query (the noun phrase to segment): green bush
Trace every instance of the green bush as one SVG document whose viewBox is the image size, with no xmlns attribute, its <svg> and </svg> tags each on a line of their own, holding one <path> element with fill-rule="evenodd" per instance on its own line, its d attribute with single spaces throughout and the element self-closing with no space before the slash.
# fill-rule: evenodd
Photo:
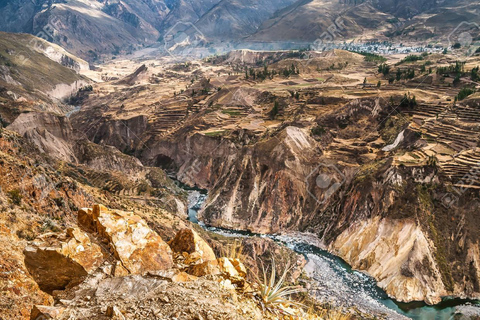
<svg viewBox="0 0 480 320">
<path fill-rule="evenodd" d="M 21 202 L 23 197 L 19 189 L 14 189 L 7 192 L 7 193 L 12 203 L 16 205 L 20 205 Z"/>
<path fill-rule="evenodd" d="M 360 54 L 364 56 L 364 60 L 368 62 L 376 62 L 383 63 L 387 61 L 387 60 L 385 57 L 367 52 L 362 52 L 364 51 L 359 52 L 353 51 L 354 52 Z"/>
<path fill-rule="evenodd" d="M 419 61 L 424 59 L 423 56 L 411 55 L 409 55 L 403 59 L 399 62 L 396 64 L 399 65 L 403 63 L 410 62 L 414 62 Z"/>
<path fill-rule="evenodd" d="M 461 89 L 457 96 L 456 97 L 457 100 L 460 101 L 464 99 L 470 95 L 474 93 L 475 93 L 475 89 L 470 88 L 466 87 L 462 89 Z"/>
<path fill-rule="evenodd" d="M 317 125 L 317 126 L 311 129 L 311 131 L 312 135 L 317 136 L 322 136 L 326 131 L 324 127 L 319 125 Z"/>
</svg>

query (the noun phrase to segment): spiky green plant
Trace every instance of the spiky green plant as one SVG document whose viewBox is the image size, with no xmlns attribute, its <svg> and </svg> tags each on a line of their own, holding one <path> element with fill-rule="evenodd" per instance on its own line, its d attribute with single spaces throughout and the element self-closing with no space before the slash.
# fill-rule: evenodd
<svg viewBox="0 0 480 320">
<path fill-rule="evenodd" d="M 287 274 L 292 268 L 287 265 L 282 275 L 277 282 L 276 275 L 275 259 L 272 259 L 271 271 L 269 279 L 267 273 L 262 262 L 263 280 L 262 282 L 257 277 L 260 288 L 259 296 L 261 300 L 262 308 L 263 308 L 275 314 L 279 314 L 279 309 L 281 305 L 288 306 L 294 306 L 303 307 L 304 305 L 298 302 L 292 301 L 287 297 L 291 295 L 305 290 L 299 286 L 283 286 L 287 275 Z"/>
</svg>

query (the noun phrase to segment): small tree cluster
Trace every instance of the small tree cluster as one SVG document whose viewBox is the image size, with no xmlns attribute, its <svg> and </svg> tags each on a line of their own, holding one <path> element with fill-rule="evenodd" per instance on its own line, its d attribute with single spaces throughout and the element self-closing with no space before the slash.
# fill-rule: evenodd
<svg viewBox="0 0 480 320">
<path fill-rule="evenodd" d="M 396 72 L 396 80 L 399 81 L 403 79 L 413 79 L 415 76 L 415 69 L 411 68 L 405 69 L 401 70 L 403 69 L 398 68 Z"/>
<path fill-rule="evenodd" d="M 354 52 L 364 56 L 364 60 L 368 62 L 375 62 L 382 63 L 386 62 L 387 59 L 385 57 L 375 54 L 367 52 L 362 51 L 360 52 Z"/>
<path fill-rule="evenodd" d="M 475 94 L 475 89 L 466 87 L 463 87 L 455 98 L 455 101 L 460 101 L 473 94 L 474 92 Z"/>
<path fill-rule="evenodd" d="M 284 68 L 282 71 L 283 76 L 285 77 L 289 77 L 291 75 L 299 74 L 300 72 L 298 68 L 292 62 L 292 66 L 291 64 L 290 68 Z"/>
<path fill-rule="evenodd" d="M 408 108 L 413 109 L 417 104 L 415 95 L 410 95 L 410 93 L 408 93 L 408 96 L 406 93 L 400 103 L 400 107 L 403 108 Z"/>
<path fill-rule="evenodd" d="M 479 68 L 478 66 L 474 68 L 472 68 L 470 76 L 472 81 L 480 81 L 480 77 L 478 73 L 479 72 Z"/>
<path fill-rule="evenodd" d="M 443 67 L 438 67 L 437 70 L 437 74 L 441 74 L 462 73 L 464 72 L 465 62 L 457 61 L 456 60 L 455 65 L 451 65 Z"/>
<path fill-rule="evenodd" d="M 382 64 L 380 64 L 378 68 L 378 72 L 384 74 L 382 75 L 387 76 L 390 72 L 390 66 L 384 63 Z"/>
<path fill-rule="evenodd" d="M 275 101 L 274 104 L 273 108 L 270 110 L 269 115 L 270 119 L 275 119 L 279 112 L 280 107 L 278 101 Z"/>
<path fill-rule="evenodd" d="M 424 59 L 423 56 L 419 55 L 409 55 L 403 59 L 399 62 L 396 64 L 398 65 L 409 62 L 414 62 L 419 61 Z"/>
</svg>

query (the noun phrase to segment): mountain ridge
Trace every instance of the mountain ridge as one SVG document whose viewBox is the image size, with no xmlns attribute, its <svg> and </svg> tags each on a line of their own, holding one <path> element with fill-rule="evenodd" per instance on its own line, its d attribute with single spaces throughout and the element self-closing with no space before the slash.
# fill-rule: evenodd
<svg viewBox="0 0 480 320">
<path fill-rule="evenodd" d="M 92 61 L 132 52 L 137 49 L 150 46 L 162 47 L 162 40 L 172 32 L 202 33 L 209 43 L 235 43 L 237 48 L 243 45 L 247 47 L 249 42 L 272 42 L 304 41 L 311 44 L 316 40 L 324 38 L 332 24 L 339 19 L 344 19 L 346 28 L 335 41 L 356 39 L 362 41 L 380 40 L 385 41 L 415 39 L 432 42 L 445 39 L 454 28 L 463 22 L 478 21 L 478 4 L 460 0 L 438 2 L 433 0 L 411 1 L 404 2 L 392 0 L 360 1 L 306 0 L 270 0 L 261 3 L 250 0 L 209 0 L 198 2 L 191 0 L 166 1 L 162 0 L 133 0 L 111 1 L 81 0 L 49 1 L 45 0 L 23 3 L 17 0 L 7 0 L 0 9 L 0 14 L 7 17 L 0 25 L 0 31 L 23 32 L 44 36 L 80 57 Z"/>
</svg>

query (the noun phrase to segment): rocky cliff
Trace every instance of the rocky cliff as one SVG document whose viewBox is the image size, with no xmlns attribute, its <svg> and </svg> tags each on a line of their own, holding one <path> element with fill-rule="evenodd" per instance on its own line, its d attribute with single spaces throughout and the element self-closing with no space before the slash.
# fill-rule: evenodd
<svg viewBox="0 0 480 320">
<path fill-rule="evenodd" d="M 375 277 L 389 295 L 401 301 L 424 300 L 432 304 L 440 302 L 442 296 L 450 295 L 475 298 L 479 296 L 478 244 L 476 238 L 478 225 L 473 220 L 475 202 L 461 202 L 453 209 L 444 207 L 442 198 L 449 194 L 449 188 L 440 183 L 449 179 L 433 164 L 414 166 L 397 166 L 395 155 L 382 152 L 372 157 L 371 150 L 381 146 L 382 131 L 373 134 L 366 144 L 344 144 L 341 150 L 335 141 L 352 138 L 354 128 L 338 130 L 334 139 L 327 135 L 316 141 L 308 128 L 285 126 L 272 135 L 258 140 L 242 131 L 232 133 L 228 139 L 192 135 L 183 140 L 156 142 L 143 152 L 143 158 L 152 165 L 167 166 L 176 163 L 179 180 L 211 191 L 200 219 L 210 225 L 263 233 L 277 233 L 288 229 L 315 232 L 328 248 L 359 270 L 364 270 Z M 343 121 L 343 112 L 350 117 L 367 119 L 377 112 L 382 113 L 377 100 L 349 103 L 343 111 L 323 118 L 325 126 L 335 126 L 331 121 Z M 419 144 L 419 136 L 409 130 L 402 147 Z M 469 199 L 475 198 L 476 191 L 471 189 Z M 357 121 L 355 126 L 369 126 Z"/>
<path fill-rule="evenodd" d="M 194 316 L 226 316 L 236 319 L 267 319 L 273 317 L 263 311 L 257 301 L 247 294 L 252 286 L 246 282 L 247 270 L 237 258 L 217 258 L 227 254 L 227 245 L 210 238 L 206 231 L 201 231 L 215 247 L 217 255 L 185 219 L 186 208 L 184 195 L 159 168 L 146 169 L 136 159 L 123 154 L 112 147 L 102 147 L 86 141 L 78 147 L 78 160 L 85 164 L 59 162 L 40 152 L 34 141 L 3 128 L 0 134 L 0 173 L 6 177 L 0 184 L 0 215 L 1 269 L 0 286 L 2 290 L 0 315 L 4 319 L 53 319 L 118 317 L 122 319 L 150 319 L 178 317 L 183 320 Z M 121 181 L 120 170 L 132 180 L 147 176 L 152 185 L 134 193 L 124 192 L 119 196 L 109 189 L 109 183 L 101 173 L 103 169 Z M 272 243 L 265 245 L 252 239 L 249 245 L 254 251 L 245 251 L 249 266 L 258 266 L 257 254 L 276 258 L 292 255 L 292 259 L 303 260 L 289 250 Z M 69 128 L 56 118 L 35 116 L 24 128 L 44 122 L 45 128 L 60 136 L 63 129 Z M 80 209 L 96 201 L 106 202 L 119 209 L 108 209 L 101 205 Z M 297 268 L 293 280 L 301 273 Z M 251 274 L 247 277 L 251 281 L 256 277 Z M 185 295 L 191 297 L 192 301 L 184 300 Z M 120 209 L 135 209 L 135 213 Z M 190 309 L 193 300 L 196 308 Z"/>
<path fill-rule="evenodd" d="M 182 319 L 227 316 L 232 319 L 275 319 L 274 315 L 264 312 L 251 295 L 251 291 L 256 284 L 245 279 L 249 272 L 239 259 L 226 257 L 217 258 L 211 247 L 192 229 L 181 229 L 167 245 L 157 233 L 148 227 L 147 223 L 134 213 L 108 209 L 96 204 L 92 209 L 81 209 L 78 213 L 78 227 L 67 229 L 66 233 L 47 233 L 32 241 L 24 250 L 26 267 L 41 289 L 53 295 L 60 302 L 33 305 L 31 319 L 47 318 L 58 319 L 80 318 L 151 319 L 178 317 Z M 281 305 L 279 309 L 294 316 L 315 319 L 315 315 Z M 224 303 L 219 300 L 227 298 Z M 188 308 L 193 304 L 196 308 Z"/>
<path fill-rule="evenodd" d="M 82 76 L 78 72 L 88 69 L 88 63 L 72 55 L 61 48 L 42 39 L 26 34 L 15 34 L 0 32 L 0 83 L 3 108 L 0 112 L 4 119 L 10 122 L 21 112 L 34 110 L 61 113 L 66 112 L 70 107 L 62 105 L 61 100 L 71 95 L 90 83 L 90 80 Z M 7 109 L 18 109 L 15 115 L 7 113 Z M 11 103 L 14 108 L 9 108 Z"/>
</svg>

